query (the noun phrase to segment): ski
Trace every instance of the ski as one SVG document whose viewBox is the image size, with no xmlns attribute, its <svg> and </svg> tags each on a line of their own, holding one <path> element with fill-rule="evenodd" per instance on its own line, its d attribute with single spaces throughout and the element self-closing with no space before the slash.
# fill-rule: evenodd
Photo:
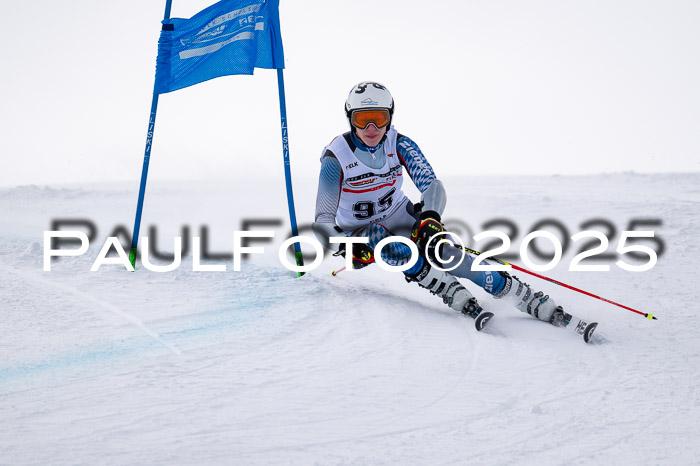
<svg viewBox="0 0 700 466">
<path fill-rule="evenodd" d="M 486 325 L 494 315 L 492 312 L 485 311 L 481 311 L 475 318 L 475 327 L 477 331 L 481 331 Z"/>
<path fill-rule="evenodd" d="M 462 311 L 463 314 L 472 318 L 475 320 L 475 327 L 477 331 L 481 331 L 485 327 L 488 322 L 494 315 L 492 312 L 484 311 L 482 307 L 477 302 L 476 298 L 471 297 L 465 305 L 464 309 Z"/>
<path fill-rule="evenodd" d="M 563 327 L 573 333 L 582 337 L 586 343 L 590 342 L 593 334 L 598 324 L 597 322 L 589 322 L 566 312 L 563 312 L 558 318 L 551 322 L 554 326 Z"/>
</svg>

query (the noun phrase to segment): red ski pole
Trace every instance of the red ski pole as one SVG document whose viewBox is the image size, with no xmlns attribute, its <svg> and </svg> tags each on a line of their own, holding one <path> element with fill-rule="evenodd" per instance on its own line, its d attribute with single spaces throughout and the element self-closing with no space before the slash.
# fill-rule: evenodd
<svg viewBox="0 0 700 466">
<path fill-rule="evenodd" d="M 645 317 L 651 320 L 659 320 L 650 313 L 645 313 L 591 293 L 542 275 L 533 272 L 526 269 L 499 259 L 494 257 L 491 257 L 486 260 L 493 260 L 496 262 L 504 265 L 508 265 L 517 270 L 550 282 L 586 295 L 603 301 L 644 316 Z M 481 254 L 480 252 L 461 246 L 457 246 L 464 251 L 477 256 Z"/>
</svg>

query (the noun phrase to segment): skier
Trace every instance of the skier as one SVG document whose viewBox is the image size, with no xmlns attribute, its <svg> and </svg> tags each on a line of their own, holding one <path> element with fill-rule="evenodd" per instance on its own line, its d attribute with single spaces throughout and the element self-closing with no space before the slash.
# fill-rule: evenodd
<svg viewBox="0 0 700 466">
<path fill-rule="evenodd" d="M 397 132 L 391 124 L 394 110 L 394 101 L 388 89 L 380 83 L 368 81 L 355 85 L 350 91 L 344 106 L 351 130 L 337 137 L 323 150 L 313 231 L 328 248 L 328 237 L 344 235 L 369 238 L 367 244 L 353 244 L 351 250 L 353 269 L 362 268 L 374 262 L 374 249 L 378 242 L 389 236 L 402 236 L 412 238 L 421 254 L 416 264 L 404 272 L 407 281 L 416 283 L 442 298 L 452 309 L 477 319 L 477 329 L 481 329 L 493 314 L 485 312 L 468 290 L 456 278 L 467 278 L 498 299 L 506 299 L 518 309 L 546 322 L 564 326 L 565 313 L 552 299 L 505 272 L 471 271 L 472 257 L 467 255 L 461 265 L 449 272 L 443 270 L 449 267 L 436 266 L 442 257 L 462 257 L 458 248 L 442 243 L 436 251 L 435 241 L 427 242 L 434 234 L 445 231 L 440 219 L 446 204 L 446 190 L 416 143 L 408 137 Z M 411 258 L 411 249 L 404 244 L 393 242 L 382 249 L 382 259 L 391 266 L 405 265 Z M 402 187 L 404 168 L 422 195 L 420 203 L 414 204 L 405 196 Z M 341 244 L 336 254 L 345 257 L 345 245 Z"/>
</svg>

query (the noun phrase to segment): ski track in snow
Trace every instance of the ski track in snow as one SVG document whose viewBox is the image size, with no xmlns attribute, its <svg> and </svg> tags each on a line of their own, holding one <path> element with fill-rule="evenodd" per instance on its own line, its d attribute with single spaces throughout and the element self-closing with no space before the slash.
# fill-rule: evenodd
<svg viewBox="0 0 700 466">
<path fill-rule="evenodd" d="M 574 224 L 597 215 L 616 220 L 622 228 L 631 217 L 663 218 L 659 232 L 666 244 L 666 253 L 651 272 L 569 273 L 562 265 L 550 276 L 659 316 L 653 323 L 634 314 L 534 279 L 525 280 L 550 294 L 575 314 L 601 323 L 594 344 L 587 345 L 569 333 L 534 320 L 466 284 L 496 317 L 484 332 L 475 332 L 473 321 L 449 310 L 440 300 L 400 277 L 374 267 L 333 277 L 327 275 L 339 262 L 328 258 L 320 269 L 298 280 L 265 255 L 245 264 L 242 272 L 194 273 L 189 259 L 171 273 L 127 272 L 109 264 L 94 274 L 88 271 L 101 245 L 96 243 L 84 257 L 55 260 L 52 272 L 43 272 L 41 235 L 53 217 L 89 217 L 98 220 L 103 237 L 113 224 L 133 215 L 130 191 L 21 187 L 0 192 L 0 212 L 11 221 L 0 227 L 0 266 L 2 317 L 0 336 L 0 464 L 205 464 L 568 464 L 697 464 L 700 448 L 695 432 L 700 419 L 697 272 L 689 258 L 698 257 L 700 175 L 620 175 L 581 177 L 513 178 L 509 190 L 492 199 L 476 199 L 468 221 L 474 226 L 494 212 L 528 226 L 546 215 Z M 194 191 L 153 188 L 149 205 L 157 221 L 177 228 L 181 218 L 202 220 Z M 496 181 L 481 178 L 468 185 L 448 184 L 453 218 L 473 190 Z M 314 183 L 307 183 L 296 196 L 305 205 L 313 200 Z M 226 250 L 225 243 L 214 241 L 213 249 Z M 272 192 L 264 204 L 276 206 Z M 236 216 L 223 225 L 238 225 Z M 257 213 L 274 217 L 277 211 Z"/>
<path fill-rule="evenodd" d="M 61 292 L 66 292 L 74 295 L 79 300 L 86 301 L 91 303 L 98 308 L 111 312 L 128 321 L 156 340 L 175 354 L 180 354 L 181 351 L 176 347 L 162 340 L 160 336 L 145 326 L 141 320 L 126 312 L 117 306 L 104 301 L 86 292 L 77 289 L 64 283 L 56 284 L 26 272 L 3 267 L 3 272 L 17 275 L 27 282 L 31 282 L 35 287 L 55 289 Z"/>
</svg>

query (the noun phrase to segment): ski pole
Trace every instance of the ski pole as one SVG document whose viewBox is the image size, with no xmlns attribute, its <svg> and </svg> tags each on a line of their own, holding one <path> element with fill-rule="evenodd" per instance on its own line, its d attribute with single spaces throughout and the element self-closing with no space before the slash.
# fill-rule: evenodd
<svg viewBox="0 0 700 466">
<path fill-rule="evenodd" d="M 578 292 L 614 305 L 641 315 L 651 320 L 659 320 L 650 313 L 644 313 L 632 308 L 607 299 L 556 280 L 536 273 L 494 257 L 491 257 L 486 260 L 491 260 L 504 265 L 508 265 L 517 270 L 531 275 L 558 285 Z M 469 253 L 477 256 L 481 255 L 481 253 L 466 247 L 457 245 L 457 247 Z"/>
</svg>

